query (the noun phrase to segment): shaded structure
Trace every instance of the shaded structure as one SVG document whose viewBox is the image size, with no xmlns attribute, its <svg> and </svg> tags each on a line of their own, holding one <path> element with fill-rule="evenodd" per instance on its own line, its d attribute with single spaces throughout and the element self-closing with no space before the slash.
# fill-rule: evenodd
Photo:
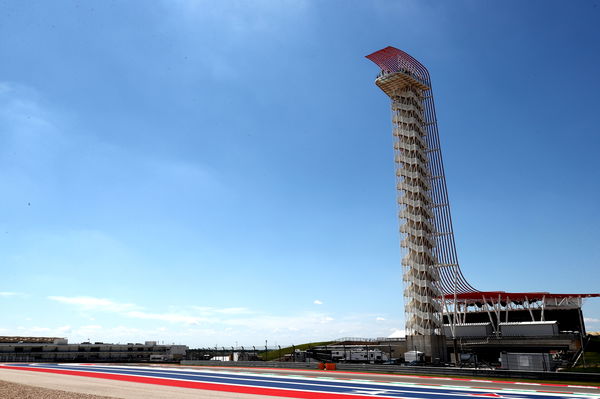
<svg viewBox="0 0 600 399">
<path fill-rule="evenodd" d="M 523 293 L 512 293 L 501 291 L 481 291 L 474 288 L 463 275 L 459 266 L 454 237 L 431 83 L 428 70 L 419 62 L 408 54 L 393 47 L 387 47 L 365 57 L 381 67 L 374 83 L 391 99 L 394 151 L 402 249 L 405 254 L 402 258 L 407 342 L 408 348 L 422 351 L 432 358 L 444 359 L 446 354 L 443 324 L 454 338 L 457 325 L 490 321 L 497 337 L 500 333 L 500 324 L 509 322 L 558 320 L 559 328 L 585 334 L 581 308 L 583 298 L 600 296 L 600 294 L 553 294 L 545 292 Z"/>
</svg>

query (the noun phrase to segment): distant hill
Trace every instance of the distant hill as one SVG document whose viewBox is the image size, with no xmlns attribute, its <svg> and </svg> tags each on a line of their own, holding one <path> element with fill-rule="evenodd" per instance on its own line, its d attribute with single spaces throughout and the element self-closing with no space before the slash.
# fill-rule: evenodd
<svg viewBox="0 0 600 399">
<path fill-rule="evenodd" d="M 316 346 L 320 346 L 329 345 L 336 341 L 324 341 L 322 342 L 315 342 L 286 347 L 282 347 L 281 350 L 275 349 L 261 352 L 257 353 L 260 358 L 266 361 L 271 361 L 279 359 L 280 357 L 283 358 L 286 354 L 290 354 L 294 352 L 294 350 L 306 350 Z"/>
</svg>

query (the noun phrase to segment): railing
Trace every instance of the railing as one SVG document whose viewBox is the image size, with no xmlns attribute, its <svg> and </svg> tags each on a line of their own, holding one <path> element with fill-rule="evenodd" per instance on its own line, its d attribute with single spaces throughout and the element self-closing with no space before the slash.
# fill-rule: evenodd
<svg viewBox="0 0 600 399">
<path fill-rule="evenodd" d="M 411 78 L 428 87 L 430 86 L 430 83 L 419 77 L 413 74 L 411 71 L 401 68 L 400 70 L 396 71 L 382 70 L 377 74 L 376 79 L 376 80 L 382 78 L 398 73 L 401 73 L 410 77 Z"/>
<path fill-rule="evenodd" d="M 344 337 L 334 340 L 334 342 L 344 342 L 348 341 L 357 342 L 377 342 L 380 340 L 377 338 L 370 338 L 352 337 Z"/>
</svg>

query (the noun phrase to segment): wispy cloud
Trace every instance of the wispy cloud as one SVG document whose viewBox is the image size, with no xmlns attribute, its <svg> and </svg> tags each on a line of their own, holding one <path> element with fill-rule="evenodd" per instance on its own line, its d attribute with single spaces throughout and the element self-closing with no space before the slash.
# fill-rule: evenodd
<svg viewBox="0 0 600 399">
<path fill-rule="evenodd" d="M 0 142 L 2 146 L 0 152 L 9 155 L 4 159 L 11 159 L 10 167 L 13 173 L 15 169 L 28 170 L 41 164 L 47 165 L 48 161 L 56 158 L 58 149 L 64 146 L 66 142 L 63 134 L 57 127 L 57 120 L 61 118 L 57 113 L 49 111 L 47 105 L 43 103 L 41 96 L 37 91 L 29 87 L 11 82 L 0 82 L 0 126 L 3 132 Z"/>
<path fill-rule="evenodd" d="M 321 305 L 324 303 L 320 300 L 316 299 L 313 303 L 316 305 Z"/>
<path fill-rule="evenodd" d="M 208 320 L 204 318 L 174 313 L 151 313 L 139 311 L 132 311 L 123 313 L 124 316 L 132 318 L 151 320 L 156 320 L 169 322 L 174 323 L 195 324 L 199 324 Z"/>
<path fill-rule="evenodd" d="M 76 306 L 86 311 L 97 311 L 114 313 L 124 317 L 138 319 L 166 321 L 166 322 L 190 324 L 198 324 L 206 319 L 199 317 L 176 313 L 153 313 L 144 311 L 143 308 L 137 305 L 128 303 L 120 303 L 109 299 L 84 296 L 71 297 L 57 296 L 49 296 L 48 299 L 62 303 Z"/>
<path fill-rule="evenodd" d="M 0 291 L 0 297 L 10 297 L 17 296 L 21 296 L 24 295 L 19 293 L 13 292 L 4 292 Z"/>
<path fill-rule="evenodd" d="M 66 304 L 78 306 L 85 310 L 95 310 L 120 313 L 130 311 L 138 308 L 135 304 L 118 303 L 108 299 L 82 296 L 75 297 L 53 296 L 47 297 L 51 300 Z"/>
<path fill-rule="evenodd" d="M 264 43 L 260 46 L 263 50 L 266 44 L 271 43 L 274 39 L 283 43 L 286 37 L 293 35 L 302 35 L 306 37 L 314 32 L 306 28 L 300 21 L 311 20 L 307 17 L 311 11 L 311 2 L 306 0 L 254 0 L 250 2 L 242 0 L 223 0 L 219 1 L 203 0 L 169 0 L 163 2 L 165 12 L 163 22 L 174 35 L 174 43 L 180 42 L 181 48 L 202 48 L 201 57 L 197 58 L 189 72 L 191 77 L 197 76 L 199 67 L 203 71 L 203 75 L 211 76 L 214 80 L 225 80 L 229 82 L 240 77 L 240 71 L 246 64 L 246 57 L 239 57 L 248 51 L 249 43 Z M 218 35 L 219 40 L 207 39 Z M 221 43 L 228 43 L 224 47 Z"/>
<path fill-rule="evenodd" d="M 192 306 L 191 308 L 196 311 L 201 315 L 208 316 L 221 314 L 228 315 L 241 315 L 255 313 L 248 308 L 242 307 L 232 307 L 220 308 L 200 306 Z"/>
<path fill-rule="evenodd" d="M 98 131 L 98 127 L 86 122 L 85 118 L 80 119 L 65 108 L 57 109 L 44 95 L 33 88 L 12 82 L 0 82 L 0 178 L 10 190 L 3 193 L 2 202 L 14 205 L 31 202 L 30 212 L 38 209 L 36 201 L 55 208 L 47 212 L 60 213 L 60 207 L 80 207 L 84 202 L 87 211 L 108 212 L 114 214 L 125 212 L 130 215 L 140 211 L 162 206 L 177 195 L 177 202 L 184 200 L 183 196 L 192 200 L 213 198 L 229 188 L 221 184 L 218 173 L 214 168 L 196 161 L 176 159 L 151 152 L 147 153 L 134 146 Z M 129 198 L 147 198 L 144 208 L 134 201 L 123 200 L 116 203 L 104 199 L 105 195 L 126 197 Z M 69 192 L 58 200 L 57 192 Z M 64 226 L 69 226 L 68 215 Z M 66 232 L 59 232 L 59 236 L 64 236 Z M 58 184 L 57 176 L 62 176 Z M 113 179 L 118 174 L 120 179 Z"/>
<path fill-rule="evenodd" d="M 55 336 L 62 337 L 72 332 L 72 327 L 69 325 L 63 325 L 65 326 L 53 327 L 39 327 L 41 326 L 26 327 L 20 326 L 16 328 L 17 332 L 15 333 L 18 335 L 39 336 L 40 335 L 51 336 Z"/>
<path fill-rule="evenodd" d="M 87 312 L 108 312 L 128 319 L 147 320 L 156 322 L 155 326 L 148 329 L 144 339 L 163 339 L 167 341 L 178 338 L 194 345 L 204 345 L 211 341 L 224 343 L 230 345 L 237 341 L 254 344 L 268 338 L 270 342 L 286 344 L 338 338 L 346 336 L 381 336 L 398 331 L 399 320 L 388 320 L 383 317 L 369 314 L 336 315 L 324 312 L 306 311 L 283 315 L 273 315 L 254 311 L 244 307 L 228 307 L 220 308 L 204 306 L 189 306 L 166 312 L 151 312 L 136 304 L 122 303 L 111 299 L 82 296 L 73 297 L 51 296 L 51 300 L 71 306 L 75 306 Z M 111 337 L 118 341 L 131 341 L 144 336 L 144 330 L 136 328 L 130 329 L 124 327 L 119 331 L 109 328 L 81 328 L 71 334 L 78 337 L 89 335 L 105 340 Z M 162 322 L 181 327 L 171 328 L 158 324 Z M 377 331 L 373 330 L 372 319 L 377 319 Z"/>
<path fill-rule="evenodd" d="M 203 323 L 212 323 L 220 321 L 220 317 L 253 314 L 250 310 L 244 307 L 229 307 L 223 308 L 192 306 L 185 312 L 170 312 L 158 313 L 145 311 L 143 307 L 135 304 L 127 303 L 121 303 L 110 299 L 85 296 L 68 297 L 62 296 L 49 296 L 48 299 L 61 303 L 75 306 L 87 312 L 94 311 L 107 312 L 117 314 L 123 317 L 138 319 L 163 321 L 173 323 L 181 323 L 191 325 L 197 325 Z"/>
<path fill-rule="evenodd" d="M 588 318 L 584 318 L 585 323 L 586 322 L 593 323 L 600 323 L 600 319 L 598 318 L 592 318 L 586 317 Z"/>
<path fill-rule="evenodd" d="M 281 0 L 277 1 L 263 0 L 257 0 L 250 2 L 239 0 L 215 1 L 192 0 L 166 1 L 167 8 L 177 12 L 177 17 L 182 20 L 196 23 L 202 21 L 206 24 L 214 25 L 228 35 L 240 35 L 255 32 L 274 32 L 284 28 L 289 19 L 298 19 L 308 10 L 309 2 L 305 0 Z"/>
</svg>

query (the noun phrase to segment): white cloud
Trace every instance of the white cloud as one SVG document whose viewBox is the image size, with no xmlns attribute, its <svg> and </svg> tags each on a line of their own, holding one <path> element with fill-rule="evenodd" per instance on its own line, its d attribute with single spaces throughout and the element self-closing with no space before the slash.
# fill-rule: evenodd
<svg viewBox="0 0 600 399">
<path fill-rule="evenodd" d="M 376 319 L 374 320 L 379 321 L 385 321 L 386 319 L 382 317 L 376 317 Z"/>
<path fill-rule="evenodd" d="M 71 326 L 67 325 L 66 326 L 62 326 L 57 328 L 57 331 L 64 334 L 64 333 L 68 333 L 72 330 Z"/>
<path fill-rule="evenodd" d="M 81 326 L 80 329 L 89 330 L 98 330 L 102 329 L 102 326 L 98 325 L 87 325 L 85 326 Z"/>
<path fill-rule="evenodd" d="M 396 329 L 387 337 L 390 338 L 404 338 L 406 335 L 405 330 L 401 329 Z"/>
<path fill-rule="evenodd" d="M 12 292 L 0 292 L 0 297 L 5 297 L 18 296 L 23 295 L 18 293 Z"/>
<path fill-rule="evenodd" d="M 316 305 L 322 305 L 323 303 L 323 302 L 317 299 L 312 302 Z"/>
<path fill-rule="evenodd" d="M 585 323 L 586 322 L 593 323 L 600 323 L 600 319 L 596 318 L 584 318 Z"/>
<path fill-rule="evenodd" d="M 50 336 L 63 337 L 68 334 L 72 332 L 72 327 L 68 325 L 63 326 L 55 327 L 39 327 L 41 326 L 26 327 L 20 326 L 16 328 L 17 332 L 16 335 L 29 336 Z"/>
<path fill-rule="evenodd" d="M 174 313 L 150 313 L 138 311 L 131 311 L 123 314 L 124 316 L 132 318 L 144 319 L 149 320 L 157 320 L 175 323 L 194 324 L 199 324 L 204 321 L 208 320 L 204 318 L 197 317 Z"/>
<path fill-rule="evenodd" d="M 54 301 L 78 306 L 86 310 L 95 310 L 112 312 L 116 312 L 118 313 L 132 310 L 137 308 L 137 306 L 133 304 L 118 303 L 107 299 L 82 296 L 76 297 L 50 296 L 48 298 Z"/>
<path fill-rule="evenodd" d="M 82 296 L 76 297 L 52 296 L 51 300 L 71 306 L 75 306 L 88 312 L 100 311 L 110 313 L 132 321 L 132 326 L 107 327 L 93 326 L 83 326 L 72 329 L 69 339 L 96 340 L 107 342 L 140 342 L 146 340 L 155 340 L 176 341 L 193 346 L 233 345 L 236 341 L 241 345 L 254 345 L 267 339 L 271 342 L 284 345 L 335 339 L 346 336 L 365 337 L 385 336 L 390 331 L 397 331 L 393 327 L 400 324 L 400 320 L 387 320 L 372 314 L 337 315 L 324 312 L 308 311 L 282 315 L 274 315 L 254 311 L 244 307 L 227 307 L 221 308 L 202 306 L 173 307 L 167 312 L 149 311 L 136 304 L 121 303 L 111 299 Z M 132 320 L 144 320 L 152 322 L 146 329 L 141 328 L 138 323 Z M 373 328 L 373 318 L 378 320 L 377 327 Z M 162 322 L 168 326 L 157 324 Z"/>
<path fill-rule="evenodd" d="M 135 319 L 158 320 L 176 323 L 193 324 L 197 324 L 208 319 L 199 317 L 176 313 L 151 313 L 143 311 L 140 306 L 133 304 L 116 302 L 109 299 L 83 296 L 74 297 L 54 296 L 48 296 L 49 299 L 58 302 L 79 307 L 86 311 L 100 311 L 104 312 L 115 313 L 121 316 Z M 227 308 L 223 309 L 215 309 L 216 312 L 223 311 L 227 313 L 237 309 L 238 311 L 244 308 Z"/>
<path fill-rule="evenodd" d="M 110 325 L 111 321 L 106 321 L 107 325 L 92 324 L 77 326 L 51 326 L 21 327 L 3 332 L 4 335 L 26 335 L 67 337 L 70 342 L 99 341 L 110 343 L 143 342 L 147 340 L 153 340 L 185 344 L 191 347 L 223 346 L 242 345 L 248 347 L 263 343 L 267 338 L 270 345 L 287 345 L 335 339 L 348 336 L 359 337 L 377 337 L 392 333 L 390 337 L 403 337 L 405 332 L 392 327 L 399 324 L 398 320 L 379 322 L 374 330 L 372 322 L 373 315 L 368 314 L 362 315 L 338 316 L 317 312 L 303 312 L 290 315 L 273 315 L 254 313 L 250 316 L 203 318 L 176 313 L 152 313 L 140 311 L 132 311 L 122 315 L 129 318 L 130 324 Z M 133 321 L 145 319 L 157 322 L 144 328 Z M 164 326 L 161 322 L 169 323 Z"/>
<path fill-rule="evenodd" d="M 232 308 L 215 309 L 216 314 L 217 313 L 228 314 L 245 314 L 252 313 L 249 309 L 241 307 L 230 307 Z"/>
<path fill-rule="evenodd" d="M 236 307 L 220 308 L 201 306 L 192 306 L 191 308 L 197 313 L 204 316 L 209 316 L 217 314 L 236 315 L 249 314 L 254 313 L 250 309 L 243 307 Z"/>
</svg>

